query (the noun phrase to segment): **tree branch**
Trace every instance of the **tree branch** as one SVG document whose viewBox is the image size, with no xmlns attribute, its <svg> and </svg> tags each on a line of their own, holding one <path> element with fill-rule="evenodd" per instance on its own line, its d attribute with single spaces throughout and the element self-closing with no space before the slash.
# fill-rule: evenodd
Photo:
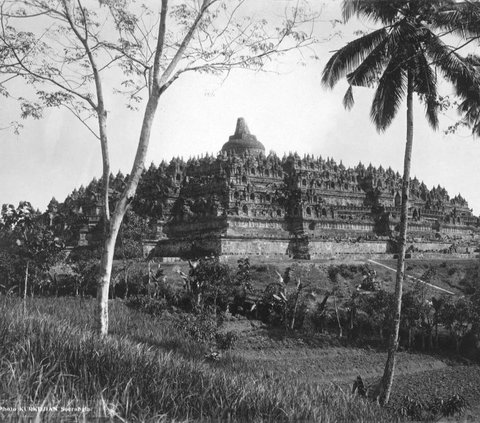
<svg viewBox="0 0 480 423">
<path fill-rule="evenodd" d="M 105 107 L 102 82 L 96 61 L 89 45 L 88 40 L 88 30 L 86 14 L 80 0 L 77 1 L 84 20 L 85 37 L 82 36 L 76 27 L 67 5 L 66 0 L 62 0 L 64 7 L 65 16 L 69 23 L 72 30 L 84 47 L 88 57 L 92 69 L 97 95 L 97 106 L 96 108 L 99 130 L 101 148 L 102 152 L 103 174 L 104 194 L 103 192 L 104 212 L 105 222 L 109 222 L 110 218 L 109 201 L 109 189 L 110 167 L 107 128 L 107 112 Z M 105 228 L 108 226 L 105 224 Z"/>
<path fill-rule="evenodd" d="M 154 78 L 154 82 L 159 89 L 167 82 L 173 72 L 180 61 L 186 49 L 192 38 L 194 33 L 204 14 L 209 7 L 218 0 L 203 0 L 202 5 L 195 19 L 184 38 L 174 56 L 165 70 L 161 76 L 156 81 Z"/>
<path fill-rule="evenodd" d="M 157 46 L 153 65 L 152 80 L 154 86 L 149 86 L 149 91 L 151 92 L 155 89 L 156 91 L 159 87 L 159 77 L 161 66 L 161 60 L 163 52 L 165 42 L 166 24 L 166 18 L 168 10 L 168 0 L 162 0 L 162 4 L 160 21 L 159 28 Z M 150 80 L 150 78 L 147 79 Z"/>
</svg>

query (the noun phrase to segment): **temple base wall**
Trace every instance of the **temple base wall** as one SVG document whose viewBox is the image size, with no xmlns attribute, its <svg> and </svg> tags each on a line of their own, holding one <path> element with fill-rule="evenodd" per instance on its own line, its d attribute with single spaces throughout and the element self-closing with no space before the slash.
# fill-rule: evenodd
<svg viewBox="0 0 480 423">
<path fill-rule="evenodd" d="M 199 238 L 195 239 L 189 238 L 178 238 L 176 239 L 171 239 L 159 241 L 155 248 L 155 256 L 160 257 L 178 257 L 201 256 L 215 255 L 219 256 L 222 254 L 221 245 L 221 240 L 218 238 Z"/>
<path fill-rule="evenodd" d="M 231 256 L 251 256 L 260 255 L 265 257 L 276 256 L 284 256 L 288 255 L 290 243 L 289 239 L 278 239 L 274 240 L 270 239 L 222 239 L 221 244 L 222 255 Z"/>
<path fill-rule="evenodd" d="M 206 255 L 212 254 L 220 256 L 262 256 L 267 257 L 280 256 L 296 258 L 306 258 L 304 257 L 297 257 L 295 251 L 298 251 L 300 245 L 308 254 L 310 259 L 315 259 L 338 256 L 362 257 L 360 256 L 377 257 L 395 254 L 389 241 L 385 240 L 360 241 L 356 242 L 344 240 L 337 241 L 315 240 L 309 240 L 305 243 L 298 239 L 278 239 L 265 238 L 233 237 L 209 238 L 197 238 L 169 239 L 158 242 L 155 248 L 155 256 L 164 257 L 185 257 L 197 254 Z M 436 254 L 445 253 L 451 247 L 451 243 L 433 242 L 408 242 L 407 248 L 414 247 L 413 254 L 425 253 Z M 151 245 L 145 245 L 145 253 L 150 252 Z M 457 253 L 467 252 L 462 250 Z"/>
<path fill-rule="evenodd" d="M 361 254 L 365 255 L 376 254 L 386 254 L 388 251 L 388 241 L 369 241 L 352 243 L 348 242 L 310 241 L 308 246 L 311 258 L 320 258 L 325 256 L 340 255 L 350 255 L 354 254 L 357 255 Z"/>
</svg>

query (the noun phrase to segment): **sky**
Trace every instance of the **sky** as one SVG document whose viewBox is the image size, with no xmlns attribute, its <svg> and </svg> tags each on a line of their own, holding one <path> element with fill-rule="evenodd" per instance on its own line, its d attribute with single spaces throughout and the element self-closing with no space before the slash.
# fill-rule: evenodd
<svg viewBox="0 0 480 423">
<path fill-rule="evenodd" d="M 384 133 L 378 134 L 368 116 L 373 90 L 356 88 L 355 93 L 356 103 L 351 111 L 344 110 L 342 100 L 347 84 L 341 81 L 334 90 L 326 90 L 321 83 L 321 72 L 332 52 L 353 38 L 355 30 L 368 31 L 374 26 L 367 22 L 355 21 L 346 26 L 339 24 L 332 26 L 330 19 L 340 19 L 339 1 L 328 0 L 313 3 L 322 13 L 314 32 L 320 42 L 314 47 L 319 60 L 306 59 L 304 64 L 298 64 L 298 55 L 285 57 L 270 66 L 267 73 L 236 69 L 226 79 L 200 74 L 185 74 L 168 89 L 161 100 L 155 121 L 146 165 L 179 156 L 185 159 L 207 153 L 217 153 L 234 132 L 237 117 L 245 117 L 251 132 L 264 144 L 267 152 L 272 150 L 282 157 L 284 153 L 296 151 L 300 154 L 331 157 L 347 166 L 355 166 L 359 162 L 392 168 L 402 174 L 406 124 L 405 109 L 401 108 L 395 121 Z M 0 203 L 16 203 L 25 199 L 43 211 L 52 197 L 61 201 L 75 188 L 101 175 L 100 143 L 72 116 L 63 110 L 51 110 L 40 120 L 27 120 L 18 136 L 7 130 L 0 131 Z M 465 131 L 445 136 L 444 130 L 458 118 L 453 110 L 441 117 L 439 131 L 433 132 L 427 125 L 422 104 L 415 102 L 412 174 L 430 187 L 440 185 L 445 187 L 451 196 L 461 193 L 476 215 L 480 214 L 480 166 L 480 142 Z M 143 113 L 128 111 L 123 107 L 124 99 L 109 94 L 108 100 L 111 159 L 112 172 L 128 173 L 132 165 Z M 283 0 L 251 0 L 251 15 L 275 20 L 293 1 Z M 0 127 L 18 117 L 18 106 L 15 102 L 1 99 Z M 451 94 L 453 88 L 442 84 L 442 94 Z"/>
</svg>

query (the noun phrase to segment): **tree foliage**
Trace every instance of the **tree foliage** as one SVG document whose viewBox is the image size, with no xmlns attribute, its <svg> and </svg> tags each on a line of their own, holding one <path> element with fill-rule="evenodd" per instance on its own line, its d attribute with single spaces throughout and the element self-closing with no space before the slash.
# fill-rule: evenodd
<svg viewBox="0 0 480 423">
<path fill-rule="evenodd" d="M 24 295 L 27 294 L 28 281 L 30 277 L 40 287 L 48 283 L 47 273 L 51 266 L 55 264 L 61 255 L 63 244 L 43 220 L 41 214 L 33 209 L 30 203 L 24 201 L 19 203 L 18 208 L 6 203 L 2 207 L 0 223 L 0 235 L 1 241 L 5 248 L 2 257 L 4 258 L 2 267 L 8 280 L 13 276 L 7 285 L 20 285 L 21 273 L 24 278 Z M 33 293 L 34 287 L 30 286 L 30 292 Z"/>
</svg>

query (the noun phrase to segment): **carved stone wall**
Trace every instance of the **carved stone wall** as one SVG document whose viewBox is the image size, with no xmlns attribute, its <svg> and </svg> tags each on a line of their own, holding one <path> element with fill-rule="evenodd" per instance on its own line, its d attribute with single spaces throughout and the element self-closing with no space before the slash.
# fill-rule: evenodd
<svg viewBox="0 0 480 423">
<path fill-rule="evenodd" d="M 400 206 L 401 176 L 391 169 L 376 168 L 360 164 L 353 168 L 348 168 L 330 158 L 301 157 L 296 153 L 280 158 L 273 153 L 265 155 L 263 145 L 250 133 L 244 119 L 239 119 L 235 132 L 217 157 L 208 156 L 190 159 L 186 163 L 179 159 L 172 160 L 166 170 L 171 179 L 172 188 L 169 194 L 167 212 L 162 230 L 168 239 L 159 240 L 158 255 L 175 255 L 204 245 L 206 250 L 225 255 L 274 254 L 301 255 L 305 258 L 334 254 L 379 254 L 389 252 L 399 224 Z M 479 220 L 473 216 L 466 201 L 459 195 L 451 199 L 443 188 L 437 187 L 430 190 L 415 178 L 411 182 L 409 216 L 411 241 L 420 245 L 419 251 L 443 250 L 453 242 L 472 236 L 472 232 L 478 232 Z"/>
<path fill-rule="evenodd" d="M 265 154 L 265 148 L 249 130 L 245 120 L 240 117 L 233 134 L 217 156 L 207 155 L 186 160 L 178 157 L 157 166 L 153 165 L 145 171 L 131 208 L 158 230 L 156 234 L 145 234 L 144 251 L 151 251 L 155 244 L 154 254 L 173 257 L 199 253 L 210 253 L 223 255 L 276 254 L 307 258 L 333 254 L 379 254 L 392 252 L 399 226 L 402 178 L 397 171 L 360 164 L 348 168 L 332 159 L 294 153 L 280 157 L 273 153 Z M 479 241 L 479 218 L 473 215 L 465 199 L 460 195 L 451 198 L 443 187 L 428 188 L 415 178 L 410 181 L 408 242 L 420 251 L 451 250 L 474 251 L 473 245 Z M 75 215 L 74 224 L 69 225 L 75 244 L 89 245 L 99 241 L 101 234 L 98 229 L 101 220 L 102 200 L 100 181 L 93 180 L 87 187 L 76 190 L 61 204 L 52 200 L 48 210 L 49 224 L 66 227 L 60 217 L 68 211 Z M 124 185 L 125 177 L 119 173 L 115 178 L 112 174 L 111 205 Z"/>
</svg>

